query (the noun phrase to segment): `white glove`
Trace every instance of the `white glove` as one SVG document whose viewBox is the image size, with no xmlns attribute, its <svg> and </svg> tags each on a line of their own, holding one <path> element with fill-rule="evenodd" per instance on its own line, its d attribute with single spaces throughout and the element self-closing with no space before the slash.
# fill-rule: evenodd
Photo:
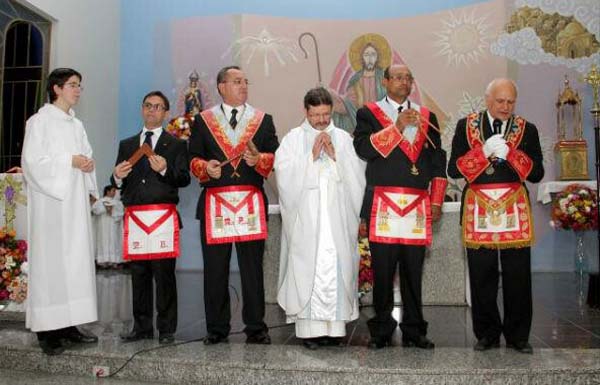
<svg viewBox="0 0 600 385">
<path fill-rule="evenodd" d="M 483 147 L 483 152 L 486 158 L 488 158 L 495 153 L 494 151 L 499 143 L 504 143 L 505 145 L 505 140 L 502 136 L 501 134 L 495 134 L 486 140 Z"/>
<path fill-rule="evenodd" d="M 505 140 L 503 142 L 499 142 L 494 148 L 494 153 L 498 159 L 501 159 L 506 160 L 507 155 L 509 151 L 509 148 Z"/>
</svg>

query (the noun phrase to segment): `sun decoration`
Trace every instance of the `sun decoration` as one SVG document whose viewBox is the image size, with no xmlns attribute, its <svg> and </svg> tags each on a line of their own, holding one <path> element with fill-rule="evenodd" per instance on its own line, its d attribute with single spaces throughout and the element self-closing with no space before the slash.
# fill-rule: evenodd
<svg viewBox="0 0 600 385">
<path fill-rule="evenodd" d="M 440 48 L 438 55 L 447 57 L 447 65 L 453 65 L 457 67 L 461 65 L 469 66 L 473 62 L 477 63 L 486 53 L 490 36 L 488 31 L 487 16 L 477 17 L 474 10 L 469 14 L 463 11 L 460 16 L 456 16 L 451 11 L 447 20 L 440 20 L 445 29 L 434 33 L 439 39 L 435 42 L 435 46 Z"/>
<path fill-rule="evenodd" d="M 238 59 L 242 55 L 247 56 L 246 63 L 250 63 L 255 53 L 262 55 L 264 64 L 264 72 L 266 77 L 270 75 L 269 56 L 274 56 L 281 66 L 285 66 L 287 60 L 291 59 L 296 63 L 298 60 L 294 52 L 297 48 L 296 44 L 291 40 L 286 38 L 272 36 L 270 32 L 264 27 L 258 36 L 246 36 L 236 40 L 232 44 L 222 56 L 224 59 L 229 53 L 233 52 L 234 59 Z"/>
</svg>

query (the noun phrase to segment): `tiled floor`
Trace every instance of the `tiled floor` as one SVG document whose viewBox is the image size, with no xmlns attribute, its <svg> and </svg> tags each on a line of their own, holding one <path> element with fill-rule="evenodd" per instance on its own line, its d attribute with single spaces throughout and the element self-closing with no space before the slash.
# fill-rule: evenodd
<svg viewBox="0 0 600 385">
<path fill-rule="evenodd" d="M 536 273 L 533 277 L 534 316 L 530 341 L 534 347 L 571 348 L 600 348 L 600 310 L 590 309 L 585 304 L 587 277 L 583 279 L 582 286 L 574 273 Z M 100 321 L 91 327 L 94 332 L 107 336 L 119 334 L 131 326 L 131 290 L 129 276 L 120 272 L 111 272 L 103 271 L 98 273 L 98 286 Z M 425 318 L 429 323 L 429 337 L 440 347 L 471 347 L 475 342 L 471 327 L 470 308 L 451 306 L 429 306 L 424 309 Z M 202 272 L 178 272 L 179 311 L 179 324 L 176 336 L 178 340 L 200 339 L 206 333 L 204 317 Z M 267 308 L 266 323 L 272 327 L 270 333 L 274 344 L 300 344 L 294 336 L 294 325 L 285 325 L 285 316 L 277 304 L 268 304 Z M 232 307 L 232 329 L 231 342 L 243 342 L 246 336 L 234 332 L 242 330 L 239 274 L 232 273 L 230 281 L 230 291 Z M 366 345 L 369 337 L 365 321 L 373 315 L 373 308 L 366 306 L 361 309 L 361 317 L 356 321 L 348 324 L 346 341 L 347 345 L 360 346 Z M 400 317 L 401 307 L 397 307 L 393 313 L 396 318 Z M 503 300 L 499 295 L 499 304 Z M 400 335 L 395 337 L 399 342 Z"/>
</svg>

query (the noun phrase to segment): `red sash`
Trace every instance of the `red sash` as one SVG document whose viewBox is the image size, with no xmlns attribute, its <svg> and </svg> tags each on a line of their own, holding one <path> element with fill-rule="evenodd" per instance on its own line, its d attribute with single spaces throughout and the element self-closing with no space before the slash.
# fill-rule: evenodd
<svg viewBox="0 0 600 385">
<path fill-rule="evenodd" d="M 373 203 L 371 210 L 369 240 L 373 242 L 392 244 L 421 245 L 430 245 L 432 240 L 431 213 L 429 194 L 426 190 L 402 187 L 376 186 L 374 190 Z"/>
<path fill-rule="evenodd" d="M 267 239 L 266 215 L 263 195 L 261 190 L 251 185 L 235 185 L 231 186 L 206 188 L 205 210 L 206 238 L 208 244 L 217 244 L 256 240 Z"/>
<path fill-rule="evenodd" d="M 244 133 L 240 139 L 239 143 L 235 146 L 233 146 L 226 134 L 224 128 L 215 114 L 212 110 L 205 110 L 200 115 L 206 124 L 210 132 L 223 153 L 226 159 L 232 159 L 244 152 L 247 146 L 247 143 L 253 138 L 261 124 L 265 114 L 263 111 L 255 110 L 254 116 L 250 118 L 249 122 L 245 129 Z M 241 156 L 230 163 L 235 171 L 241 161 Z M 241 129 L 241 127 L 236 128 Z"/>
<path fill-rule="evenodd" d="M 414 140 L 412 144 L 407 140 L 403 140 L 397 145 L 400 148 L 413 164 L 417 162 L 420 153 L 427 139 L 424 133 L 427 134 L 429 127 L 427 123 L 429 120 L 430 112 L 426 107 L 420 106 L 420 113 L 424 120 L 418 129 Z M 380 108 L 378 104 L 374 102 L 364 104 L 371 112 L 384 129 L 395 124 L 384 111 Z"/>
<path fill-rule="evenodd" d="M 123 246 L 124 260 L 146 260 L 166 258 L 174 258 L 179 256 L 180 248 L 179 222 L 175 204 L 153 204 L 149 205 L 139 205 L 126 207 L 124 217 L 124 235 Z"/>
</svg>

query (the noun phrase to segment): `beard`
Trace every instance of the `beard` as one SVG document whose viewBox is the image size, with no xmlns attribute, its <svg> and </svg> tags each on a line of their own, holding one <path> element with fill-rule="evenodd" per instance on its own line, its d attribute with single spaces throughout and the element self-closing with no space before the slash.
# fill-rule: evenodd
<svg viewBox="0 0 600 385">
<path fill-rule="evenodd" d="M 376 65 L 376 61 L 372 62 L 363 62 L 363 68 L 369 71 L 373 71 L 375 69 Z"/>
</svg>

